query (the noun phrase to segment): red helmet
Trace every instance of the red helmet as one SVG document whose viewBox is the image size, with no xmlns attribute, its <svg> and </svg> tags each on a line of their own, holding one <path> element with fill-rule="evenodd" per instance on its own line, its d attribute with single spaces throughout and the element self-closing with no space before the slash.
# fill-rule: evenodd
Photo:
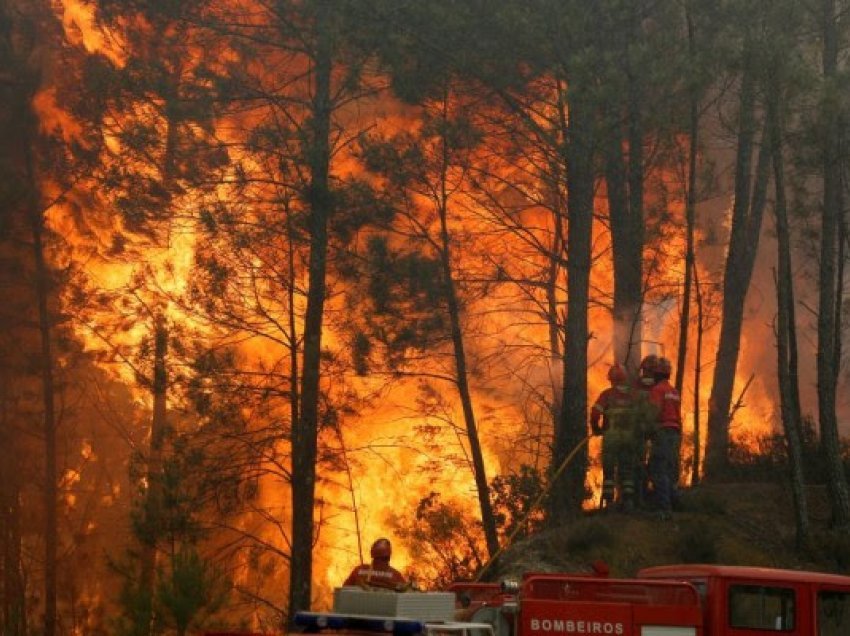
<svg viewBox="0 0 850 636">
<path fill-rule="evenodd" d="M 616 363 L 609 368 L 607 376 L 609 381 L 612 385 L 622 384 L 626 382 L 627 375 L 625 370 L 620 364 Z"/>
<path fill-rule="evenodd" d="M 385 538 L 380 538 L 373 543 L 370 553 L 372 559 L 384 559 L 389 560 L 391 556 L 392 550 L 391 544 L 389 540 Z"/>
<path fill-rule="evenodd" d="M 644 357 L 640 364 L 640 370 L 641 376 L 653 376 L 657 369 L 659 360 L 658 356 L 654 354 L 651 354 Z"/>
<path fill-rule="evenodd" d="M 658 359 L 657 364 L 655 370 L 655 374 L 664 376 L 669 377 L 672 371 L 672 366 L 670 361 L 666 357 L 662 357 Z"/>
</svg>

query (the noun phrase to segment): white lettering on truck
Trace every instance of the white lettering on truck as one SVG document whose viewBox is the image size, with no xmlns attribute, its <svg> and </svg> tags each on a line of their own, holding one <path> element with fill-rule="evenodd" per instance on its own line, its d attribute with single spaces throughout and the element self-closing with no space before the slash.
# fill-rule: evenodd
<svg viewBox="0 0 850 636">
<path fill-rule="evenodd" d="M 542 619 L 534 618 L 530 618 L 530 631 L 535 632 L 573 634 L 600 634 L 608 636 L 622 636 L 625 632 L 625 625 L 621 622 L 581 620 Z"/>
</svg>

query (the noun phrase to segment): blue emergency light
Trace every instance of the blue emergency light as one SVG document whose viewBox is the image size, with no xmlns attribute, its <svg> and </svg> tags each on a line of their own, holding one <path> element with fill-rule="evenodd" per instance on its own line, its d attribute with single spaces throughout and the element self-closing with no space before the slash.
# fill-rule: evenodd
<svg viewBox="0 0 850 636">
<path fill-rule="evenodd" d="M 404 618 L 395 618 L 374 616 L 307 612 L 297 612 L 294 619 L 294 623 L 309 633 L 313 633 L 328 629 L 337 630 L 353 630 L 389 634 L 396 636 L 411 636 L 424 633 L 426 624 L 422 621 Z"/>
</svg>

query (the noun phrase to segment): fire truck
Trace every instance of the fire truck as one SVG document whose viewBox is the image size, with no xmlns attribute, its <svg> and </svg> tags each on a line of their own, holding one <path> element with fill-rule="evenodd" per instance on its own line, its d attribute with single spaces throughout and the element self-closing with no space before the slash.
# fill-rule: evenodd
<svg viewBox="0 0 850 636">
<path fill-rule="evenodd" d="M 415 606 L 383 615 L 356 599 L 354 607 L 363 613 L 351 612 L 351 606 L 337 607 L 330 613 L 298 613 L 296 623 L 304 632 L 414 636 L 850 636 L 850 576 L 765 568 L 716 565 L 669 565 L 642 569 L 635 578 L 615 578 L 597 575 L 529 573 L 519 582 L 487 583 L 455 583 L 444 593 L 406 592 L 374 592 L 427 602 L 432 594 L 440 594 L 441 607 L 435 616 L 417 617 Z M 445 594 L 451 598 L 451 615 L 446 615 Z"/>
</svg>

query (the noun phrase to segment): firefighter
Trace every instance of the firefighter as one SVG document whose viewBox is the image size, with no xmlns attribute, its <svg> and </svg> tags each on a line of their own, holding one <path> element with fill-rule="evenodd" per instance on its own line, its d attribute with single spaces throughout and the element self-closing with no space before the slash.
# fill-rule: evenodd
<svg viewBox="0 0 850 636">
<path fill-rule="evenodd" d="M 618 498 L 623 511 L 633 510 L 635 503 L 635 465 L 639 458 L 641 432 L 636 428 L 635 405 L 636 390 L 629 384 L 627 375 L 623 367 L 615 363 L 608 371 L 608 379 L 611 385 L 601 393 L 592 407 L 590 423 L 592 434 L 603 436 L 602 449 L 603 479 L 601 507 L 609 510 Z"/>
<path fill-rule="evenodd" d="M 656 354 L 648 354 L 641 360 L 638 371 L 638 376 L 635 382 L 637 407 L 640 413 L 638 425 L 642 433 L 638 455 L 638 459 L 635 465 L 635 481 L 638 487 L 637 492 L 637 502 L 639 507 L 644 507 L 649 498 L 650 484 L 648 461 L 650 439 L 656 428 L 657 410 L 650 400 L 650 393 L 657 381 L 656 374 L 659 358 Z"/>
<path fill-rule="evenodd" d="M 392 552 L 391 542 L 385 538 L 378 538 L 371 547 L 370 553 L 372 560 L 371 565 L 361 564 L 354 568 L 342 585 L 347 586 L 358 586 L 368 588 L 372 587 L 400 591 L 406 588 L 408 584 L 404 576 L 389 564 Z"/>
<path fill-rule="evenodd" d="M 649 354 L 642 359 L 639 368 L 639 375 L 637 383 L 638 388 L 648 393 L 657 382 L 656 373 L 660 358 L 654 354 Z"/>
<path fill-rule="evenodd" d="M 673 502 L 676 496 L 679 474 L 679 457 L 681 442 L 681 398 L 679 392 L 670 384 L 671 364 L 669 360 L 662 357 L 658 361 L 655 373 L 657 382 L 650 392 L 650 400 L 657 410 L 656 428 L 651 437 L 649 468 L 650 477 L 653 483 L 656 501 L 661 519 L 666 520 L 671 518 Z"/>
</svg>

